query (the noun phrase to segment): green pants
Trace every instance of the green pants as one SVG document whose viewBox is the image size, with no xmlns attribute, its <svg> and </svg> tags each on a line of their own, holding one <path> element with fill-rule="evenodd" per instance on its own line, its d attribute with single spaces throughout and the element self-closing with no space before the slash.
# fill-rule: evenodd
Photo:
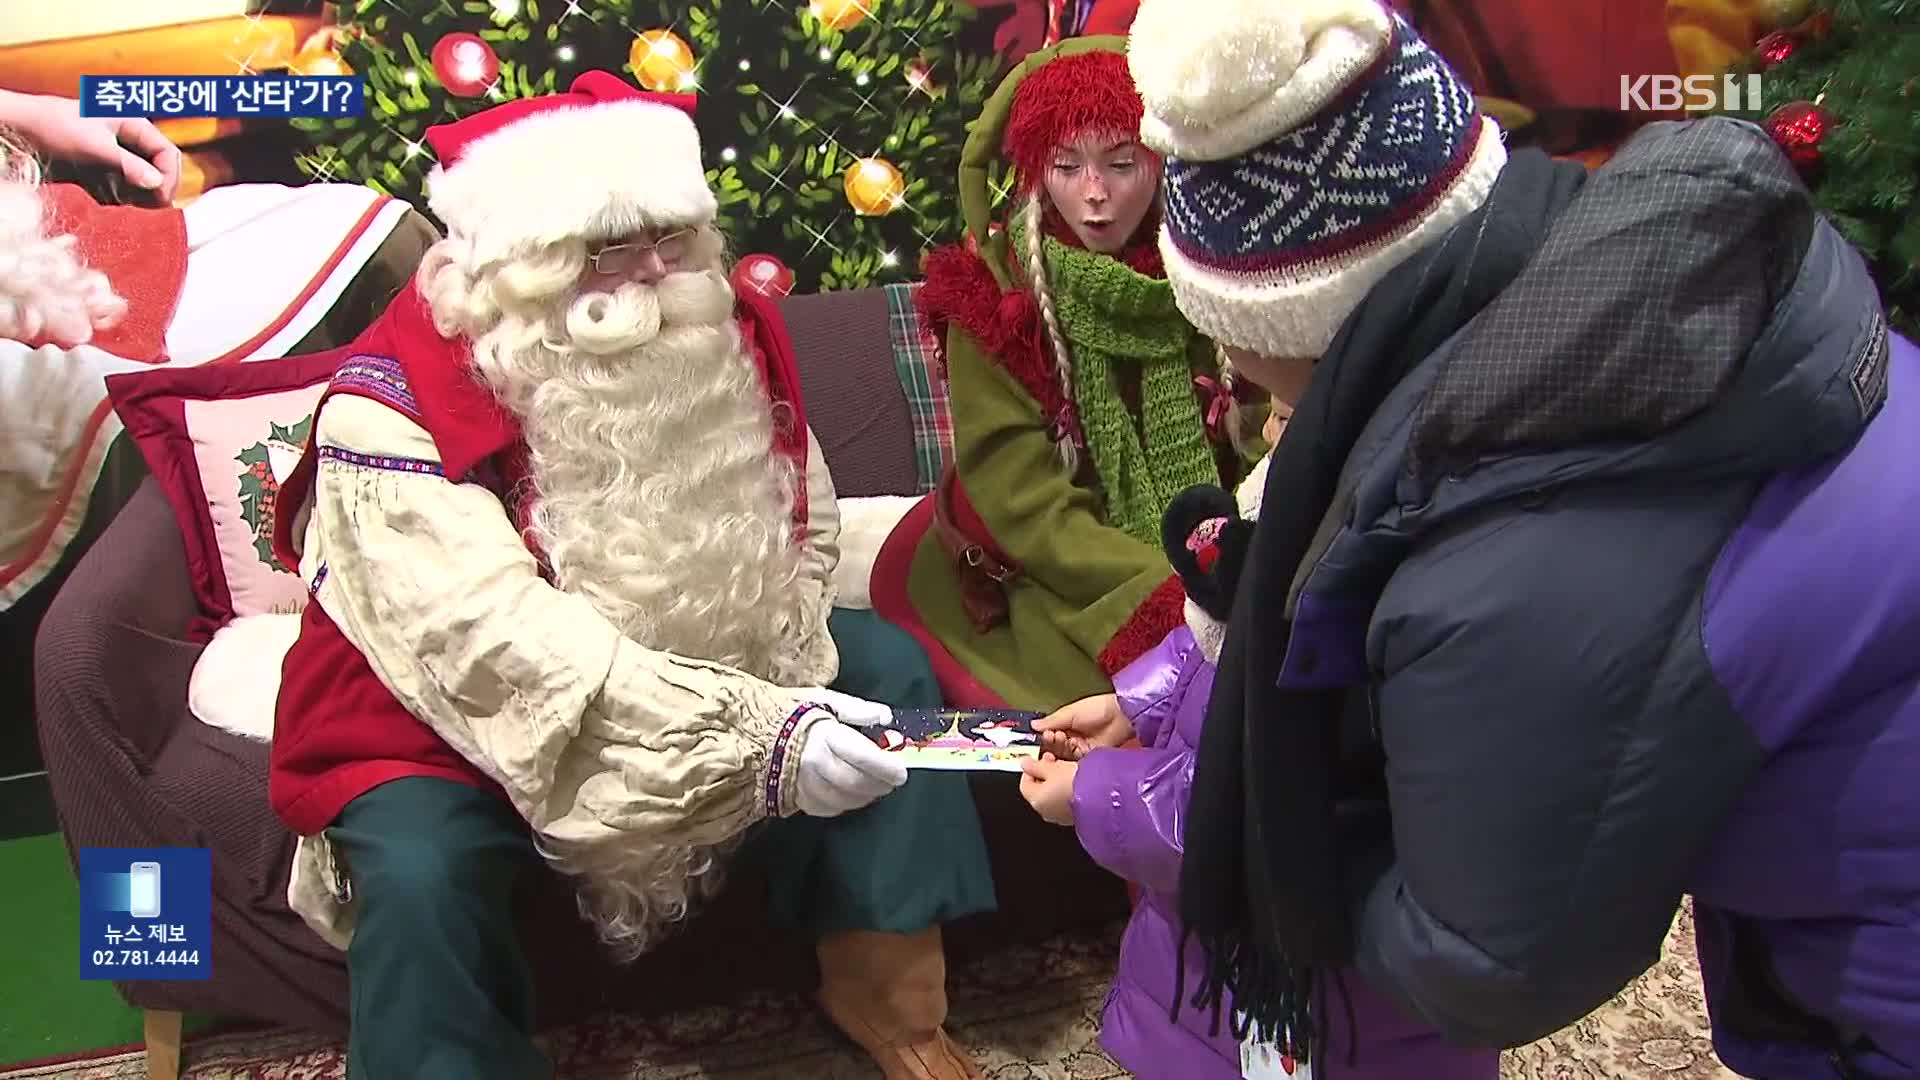
<svg viewBox="0 0 1920 1080">
<path fill-rule="evenodd" d="M 514 911 L 520 894 L 542 866 L 523 822 L 495 796 L 455 782 L 418 778 L 388 782 L 349 803 L 329 833 L 351 870 L 360 910 L 348 958 L 351 986 L 348 1072 L 351 1080 L 527 1080 L 549 1075 L 547 1061 L 532 1042 L 533 989 Z M 986 849 L 963 774 L 915 774 L 905 786 L 863 810 L 831 819 L 799 817 L 764 823 L 732 864 L 734 877 L 763 876 L 775 919 L 808 940 L 847 929 L 910 932 L 995 907 Z M 911 638 L 869 611 L 835 610 L 830 624 L 843 664 L 835 690 L 905 708 L 939 706 L 941 698 L 924 654 Z"/>
</svg>

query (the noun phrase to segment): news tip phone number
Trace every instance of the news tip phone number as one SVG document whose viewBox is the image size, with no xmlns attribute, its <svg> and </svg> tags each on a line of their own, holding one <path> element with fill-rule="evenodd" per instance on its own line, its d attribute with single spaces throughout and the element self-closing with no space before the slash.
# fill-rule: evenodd
<svg viewBox="0 0 1920 1080">
<path fill-rule="evenodd" d="M 91 952 L 91 964 L 97 967 L 115 966 L 126 967 L 167 966 L 199 966 L 199 949 L 167 950 L 156 950 L 98 949 Z"/>
</svg>

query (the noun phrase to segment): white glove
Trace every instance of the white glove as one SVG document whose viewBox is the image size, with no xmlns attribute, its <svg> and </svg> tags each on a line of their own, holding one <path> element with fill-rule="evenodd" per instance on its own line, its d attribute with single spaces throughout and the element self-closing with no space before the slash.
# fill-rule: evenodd
<svg viewBox="0 0 1920 1080">
<path fill-rule="evenodd" d="M 879 747 L 862 732 L 829 718 L 815 723 L 809 731 L 801 753 L 797 781 L 797 803 L 801 812 L 816 817 L 832 817 L 866 806 L 905 783 L 908 771 L 898 758 Z"/>
<path fill-rule="evenodd" d="M 892 708 L 884 704 L 825 689 L 807 691 L 806 700 L 819 705 L 835 715 L 840 722 L 855 727 L 868 727 L 890 723 L 894 714 Z"/>
</svg>

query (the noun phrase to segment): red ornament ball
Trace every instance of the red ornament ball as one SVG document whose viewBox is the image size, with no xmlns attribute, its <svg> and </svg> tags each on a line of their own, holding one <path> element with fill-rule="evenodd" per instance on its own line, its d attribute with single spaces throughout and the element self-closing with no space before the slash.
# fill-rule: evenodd
<svg viewBox="0 0 1920 1080">
<path fill-rule="evenodd" d="M 1798 101 L 1780 105 L 1767 118 L 1763 127 L 1802 173 L 1816 169 L 1823 161 L 1821 145 L 1831 125 L 1831 118 L 1822 108 L 1812 102 Z"/>
<path fill-rule="evenodd" d="M 440 82 L 450 93 L 460 97 L 476 97 L 486 92 L 493 84 L 499 73 L 500 61 L 492 47 L 477 35 L 465 32 L 444 34 L 431 51 L 431 63 Z"/>
<path fill-rule="evenodd" d="M 795 284 L 795 274 L 775 256 L 764 254 L 750 254 L 739 260 L 732 271 L 731 282 L 736 292 L 750 292 L 769 298 L 780 298 L 790 294 Z"/>
<path fill-rule="evenodd" d="M 1797 36 L 1789 31 L 1779 30 L 1767 34 L 1760 39 L 1756 46 L 1756 53 L 1766 68 L 1772 68 L 1792 58 L 1799 48 L 1800 42 Z"/>
</svg>

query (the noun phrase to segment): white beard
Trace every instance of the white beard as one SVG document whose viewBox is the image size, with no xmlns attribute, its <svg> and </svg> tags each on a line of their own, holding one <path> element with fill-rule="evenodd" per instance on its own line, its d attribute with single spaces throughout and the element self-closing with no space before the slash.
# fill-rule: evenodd
<svg viewBox="0 0 1920 1080">
<path fill-rule="evenodd" d="M 794 532 L 796 469 L 773 445 L 774 416 L 761 378 L 732 320 L 733 296 L 724 278 L 712 272 L 673 274 L 653 288 L 630 284 L 609 295 L 566 296 L 536 318 L 506 313 L 473 340 L 476 367 L 504 404 L 520 419 L 531 456 L 532 538 L 547 560 L 558 588 L 585 597 L 629 638 L 650 648 L 730 665 L 779 685 L 807 685 L 827 615 L 821 591 L 802 579 L 804 554 Z M 543 842 L 543 854 L 579 881 L 582 911 L 621 958 L 636 958 L 721 884 L 727 848 L 635 847 L 618 841 L 576 848 Z M 491 291 L 512 294 L 509 279 Z"/>
<path fill-rule="evenodd" d="M 115 295 L 105 275 L 84 266 L 72 235 L 48 234 L 45 208 L 32 172 L 18 175 L 0 175 L 0 337 L 36 345 L 48 343 L 67 349 L 90 341 L 96 330 L 105 330 L 119 321 L 126 312 L 126 302 Z M 4 147 L 0 147 L 0 162 L 12 164 Z"/>
<path fill-rule="evenodd" d="M 615 293 L 582 296 L 551 320 L 540 340 L 476 343 L 483 374 L 522 423 L 531 458 L 533 536 L 561 588 L 584 597 L 634 641 L 654 649 L 725 664 L 787 686 L 807 674 L 811 644 L 823 618 L 816 596 L 799 587 L 804 557 L 794 533 L 795 469 L 773 446 L 773 414 L 763 383 L 732 322 L 732 293 L 716 274 L 686 273 L 670 276 L 656 287 L 628 284 Z"/>
</svg>

